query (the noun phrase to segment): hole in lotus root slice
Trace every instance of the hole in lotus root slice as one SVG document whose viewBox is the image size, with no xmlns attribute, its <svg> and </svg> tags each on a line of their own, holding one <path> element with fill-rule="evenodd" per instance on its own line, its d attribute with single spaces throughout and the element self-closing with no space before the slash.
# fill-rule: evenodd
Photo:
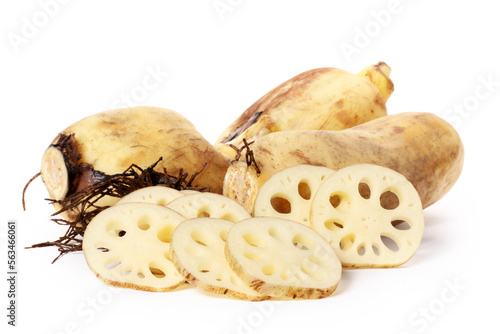
<svg viewBox="0 0 500 334">
<path fill-rule="evenodd" d="M 238 221 L 239 220 L 237 216 L 232 213 L 229 212 L 224 214 L 219 218 L 222 219 L 227 220 L 233 222 L 233 223 Z"/>
<path fill-rule="evenodd" d="M 411 229 L 411 225 L 406 220 L 402 219 L 393 219 L 391 222 L 391 224 L 396 230 L 405 231 L 409 230 Z"/>
<path fill-rule="evenodd" d="M 146 231 L 151 227 L 150 223 L 151 217 L 148 215 L 143 215 L 138 219 L 137 224 L 138 228 L 141 230 Z"/>
<path fill-rule="evenodd" d="M 221 230 L 219 233 L 219 235 L 220 239 L 224 242 L 226 242 L 227 238 L 227 230 Z"/>
<path fill-rule="evenodd" d="M 362 256 L 365 255 L 366 251 L 365 245 L 366 244 L 362 243 L 358 245 L 357 251 L 358 255 Z"/>
<path fill-rule="evenodd" d="M 329 219 L 324 222 L 324 225 L 328 230 L 333 231 L 339 231 L 344 228 L 344 224 L 340 220 L 335 218 L 336 219 Z"/>
<path fill-rule="evenodd" d="M 211 236 L 203 231 L 201 230 L 193 230 L 191 233 L 191 238 L 198 244 L 205 247 L 211 245 Z"/>
<path fill-rule="evenodd" d="M 274 274 L 276 270 L 276 266 L 273 264 L 267 264 L 262 267 L 262 271 L 264 274 L 269 276 Z"/>
<path fill-rule="evenodd" d="M 117 237 L 121 237 L 125 236 L 126 232 L 124 224 L 116 220 L 111 220 L 107 223 L 106 230 L 111 236 Z"/>
<path fill-rule="evenodd" d="M 384 246 L 388 249 L 393 252 L 398 252 L 400 248 L 398 243 L 395 239 L 395 238 L 385 235 L 381 235 L 380 238 Z"/>
<path fill-rule="evenodd" d="M 399 198 L 397 194 L 390 190 L 388 190 L 383 192 L 380 196 L 380 203 L 381 207 L 387 210 L 393 210 L 397 208 L 400 204 Z"/>
<path fill-rule="evenodd" d="M 262 260 L 263 257 L 262 254 L 257 253 L 250 251 L 248 251 L 243 254 L 245 258 L 246 258 L 253 261 L 258 261 Z"/>
<path fill-rule="evenodd" d="M 172 238 L 173 233 L 175 229 L 175 226 L 173 225 L 168 224 L 163 227 L 157 232 L 157 237 L 161 242 L 166 243 L 170 243 Z"/>
<path fill-rule="evenodd" d="M 300 196 L 301 197 L 306 200 L 310 200 L 312 195 L 312 192 L 310 187 L 306 180 L 302 180 L 298 185 L 298 193 Z"/>
<path fill-rule="evenodd" d="M 112 258 L 107 261 L 106 262 L 105 268 L 108 270 L 112 270 L 121 265 L 121 260 L 116 258 Z"/>
<path fill-rule="evenodd" d="M 314 245 L 313 241 L 307 236 L 304 234 L 297 234 L 293 237 L 292 241 L 293 245 L 297 248 L 301 250 L 306 250 L 313 249 Z"/>
<path fill-rule="evenodd" d="M 200 273 L 208 273 L 212 270 L 213 266 L 213 264 L 212 263 L 204 262 L 205 263 L 200 263 L 197 268 Z"/>
<path fill-rule="evenodd" d="M 290 276 L 290 272 L 289 270 L 287 271 L 283 271 L 280 276 L 282 280 L 286 281 L 289 280 Z"/>
<path fill-rule="evenodd" d="M 314 263 L 310 262 L 305 262 L 300 267 L 303 272 L 312 278 L 317 281 L 322 281 L 324 277 L 324 275 L 318 270 L 318 266 Z"/>
<path fill-rule="evenodd" d="M 370 187 L 366 181 L 362 180 L 358 185 L 358 191 L 361 197 L 365 199 L 369 199 L 371 196 L 371 191 Z"/>
<path fill-rule="evenodd" d="M 254 247 L 261 248 L 265 247 L 266 244 L 265 239 L 264 237 L 256 233 L 251 232 L 247 232 L 242 236 L 244 240 L 245 240 L 247 244 Z"/>
<path fill-rule="evenodd" d="M 199 218 L 207 218 L 211 217 L 210 212 L 210 208 L 208 206 L 204 206 L 199 208 L 196 217 Z"/>
<path fill-rule="evenodd" d="M 340 210 L 348 210 L 350 207 L 350 196 L 347 194 L 343 192 L 336 192 L 329 195 L 329 202 L 331 206 L 335 209 Z"/>
<path fill-rule="evenodd" d="M 164 271 L 157 267 L 160 267 L 156 264 L 152 263 L 149 266 L 149 270 L 154 277 L 159 278 L 164 278 L 166 275 Z"/>
<path fill-rule="evenodd" d="M 273 226 L 268 229 L 268 234 L 272 237 L 278 240 L 283 240 L 283 239 L 285 235 L 284 231 L 281 231 L 281 229 L 275 226 Z"/>
<path fill-rule="evenodd" d="M 339 244 L 339 248 L 343 251 L 346 251 L 350 249 L 353 245 L 355 241 L 355 235 L 352 233 L 346 235 L 340 240 Z"/>
<path fill-rule="evenodd" d="M 130 267 L 128 267 L 122 271 L 121 274 L 123 276 L 127 276 L 131 274 L 132 272 L 132 268 Z"/>
<path fill-rule="evenodd" d="M 287 214 L 291 213 L 291 205 L 289 201 L 285 198 L 279 195 L 278 195 L 271 197 L 270 202 L 271 205 L 274 210 L 278 213 L 283 214 Z"/>
</svg>

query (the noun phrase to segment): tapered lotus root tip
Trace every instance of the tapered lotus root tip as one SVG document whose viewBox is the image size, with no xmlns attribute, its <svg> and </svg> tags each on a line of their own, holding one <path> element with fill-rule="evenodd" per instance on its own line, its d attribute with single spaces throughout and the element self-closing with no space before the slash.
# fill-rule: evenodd
<svg viewBox="0 0 500 334">
<path fill-rule="evenodd" d="M 389 77 L 392 71 L 391 67 L 384 62 L 380 61 L 382 62 L 378 62 L 375 66 L 375 68 L 387 77 Z"/>
<path fill-rule="evenodd" d="M 49 193 L 50 198 L 54 200 L 59 200 L 63 199 L 68 191 L 69 185 L 68 172 L 66 168 L 64 157 L 61 151 L 51 145 L 45 152 L 42 158 L 41 171 L 41 177 Z"/>
<path fill-rule="evenodd" d="M 358 71 L 357 76 L 369 82 L 375 86 L 379 90 L 382 95 L 385 103 L 389 98 L 394 90 L 394 85 L 392 81 L 389 77 L 392 70 L 386 63 L 381 61 L 374 65 L 367 66 L 359 72 Z"/>
</svg>

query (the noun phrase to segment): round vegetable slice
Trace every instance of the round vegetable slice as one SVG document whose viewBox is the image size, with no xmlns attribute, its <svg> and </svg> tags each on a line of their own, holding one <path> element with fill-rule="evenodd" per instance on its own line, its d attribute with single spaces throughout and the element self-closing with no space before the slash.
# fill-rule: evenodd
<svg viewBox="0 0 500 334">
<path fill-rule="evenodd" d="M 327 297 L 335 291 L 341 277 L 342 266 L 335 252 L 328 242 L 312 229 L 296 222 L 279 218 L 263 217 L 257 217 L 244 220 L 235 224 L 228 232 L 225 251 L 227 259 L 231 267 L 246 284 L 263 294 L 277 298 L 290 299 L 314 299 Z"/>
<path fill-rule="evenodd" d="M 330 176 L 320 187 L 316 193 L 311 206 L 311 221 L 313 228 L 330 242 L 345 267 L 396 267 L 406 262 L 413 256 L 420 244 L 424 229 L 423 211 L 421 201 L 417 192 L 411 183 L 402 175 L 395 171 L 388 168 L 370 164 L 359 164 L 340 169 Z"/>
<path fill-rule="evenodd" d="M 220 194 L 204 192 L 193 194 L 189 194 L 174 200 L 166 206 L 176 211 L 177 211 L 187 219 L 196 218 L 217 218 L 229 220 L 235 222 L 252 217 L 245 208 L 234 200 Z"/>
<path fill-rule="evenodd" d="M 310 225 L 309 221 L 310 209 L 312 198 L 323 181 L 335 171 L 325 167 L 309 165 L 299 165 L 287 168 L 273 175 L 260 189 L 255 202 L 253 216 L 264 216 L 282 218 L 299 222 L 307 226 Z"/>
<path fill-rule="evenodd" d="M 136 190 L 125 196 L 120 199 L 116 204 L 121 204 L 134 202 L 155 204 L 165 206 L 173 200 L 180 197 L 185 196 L 180 191 L 169 187 L 159 185 L 157 186 L 152 186 L 143 188 Z"/>
<path fill-rule="evenodd" d="M 267 299 L 268 296 L 263 295 L 252 289 L 239 278 L 230 267 L 226 260 L 224 249 L 225 249 L 225 241 L 229 230 L 234 224 L 228 220 L 211 218 L 194 218 L 183 222 L 176 229 L 173 235 L 171 245 L 170 252 L 172 260 L 177 269 L 186 279 L 190 283 L 207 291 L 240 299 L 254 301 Z"/>
<path fill-rule="evenodd" d="M 185 220 L 183 216 L 172 210 L 158 205 L 143 203 L 127 203 L 107 208 L 94 217 L 86 229 L 83 240 L 83 249 L 86 261 L 92 272 L 99 278 L 110 285 L 141 290 L 159 292 L 172 290 L 184 283 L 184 278 L 177 270 L 170 259 L 169 251 L 171 238 L 176 227 Z"/>
</svg>

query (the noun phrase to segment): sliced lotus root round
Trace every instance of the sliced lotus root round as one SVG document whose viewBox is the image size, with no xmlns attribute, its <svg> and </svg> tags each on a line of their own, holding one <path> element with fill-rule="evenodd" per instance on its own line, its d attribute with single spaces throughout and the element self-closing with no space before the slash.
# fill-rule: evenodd
<svg viewBox="0 0 500 334">
<path fill-rule="evenodd" d="M 252 289 L 239 278 L 230 267 L 225 256 L 225 242 L 229 229 L 235 224 L 227 220 L 211 218 L 193 218 L 185 221 L 178 226 L 173 234 L 170 252 L 172 260 L 177 269 L 186 279 L 190 283 L 207 291 L 240 299 L 254 301 L 268 299 L 268 296 L 263 295 Z"/>
<path fill-rule="evenodd" d="M 166 186 L 152 186 L 143 188 L 136 190 L 121 198 L 116 204 L 121 204 L 134 202 L 155 204 L 165 206 L 173 200 L 180 197 L 185 196 L 180 191 Z"/>
<path fill-rule="evenodd" d="M 251 216 L 246 209 L 234 200 L 220 194 L 204 192 L 193 194 L 189 194 L 174 200 L 166 206 L 176 211 L 177 211 L 187 219 L 196 218 L 217 218 L 229 220 L 235 222 L 245 219 L 250 218 Z"/>
<path fill-rule="evenodd" d="M 83 250 L 88 266 L 96 276 L 108 284 L 121 287 L 158 292 L 172 290 L 184 283 L 185 279 L 177 270 L 171 261 L 169 252 L 172 235 L 175 229 L 185 218 L 173 210 L 157 205 L 146 203 L 127 203 L 107 208 L 94 217 L 86 229 L 83 240 Z"/>
<path fill-rule="evenodd" d="M 185 195 L 193 194 L 197 194 L 201 192 L 200 191 L 192 189 L 184 189 L 179 191 L 181 192 L 181 193 Z"/>
<path fill-rule="evenodd" d="M 255 217 L 260 216 L 275 217 L 292 220 L 310 227 L 309 218 L 312 198 L 323 181 L 335 171 L 325 167 L 309 165 L 299 165 L 287 168 L 277 173 L 264 183 L 260 189 L 255 202 L 253 214 Z"/>
<path fill-rule="evenodd" d="M 263 217 L 257 217 L 238 222 L 230 229 L 227 237 L 225 253 L 230 266 L 246 284 L 263 294 L 282 299 L 314 299 L 327 297 L 335 291 L 341 277 L 342 266 L 334 250 L 328 242 L 312 229 L 294 221 L 279 218 Z"/>
<path fill-rule="evenodd" d="M 424 228 L 423 210 L 419 196 L 412 184 L 402 175 L 395 171 L 388 168 L 369 164 L 360 164 L 346 167 L 335 172 L 322 184 L 316 193 L 311 206 L 311 221 L 313 228 L 330 242 L 345 267 L 396 267 L 406 262 L 414 255 L 421 241 Z"/>
</svg>

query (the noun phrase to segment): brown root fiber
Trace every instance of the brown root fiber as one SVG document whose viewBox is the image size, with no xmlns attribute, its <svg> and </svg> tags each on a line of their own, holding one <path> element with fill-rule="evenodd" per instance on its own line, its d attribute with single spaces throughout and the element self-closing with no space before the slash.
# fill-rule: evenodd
<svg viewBox="0 0 500 334">
<path fill-rule="evenodd" d="M 239 148 L 231 144 L 230 145 L 236 152 L 236 157 L 235 155 L 234 161 L 239 161 L 240 158 L 243 153 L 244 150 L 245 152 L 245 161 L 247 166 L 249 167 L 253 164 L 255 168 L 257 175 L 260 174 L 260 170 L 255 159 L 253 152 L 250 147 L 250 145 L 254 143 L 253 141 L 249 143 L 246 139 L 243 139 L 243 146 Z"/>
<path fill-rule="evenodd" d="M 190 176 L 181 169 L 177 176 L 168 174 L 166 170 L 162 172 L 158 172 L 154 170 L 155 166 L 163 159 L 161 157 L 158 161 L 144 169 L 134 164 L 129 167 L 122 173 L 111 175 L 101 174 L 98 181 L 83 189 L 69 195 L 61 200 L 48 199 L 49 203 L 56 204 L 62 208 L 51 215 L 56 216 L 66 211 L 76 213 L 76 218 L 72 221 L 59 218 L 51 219 L 58 224 L 69 226 L 65 234 L 55 241 L 45 242 L 33 245 L 27 248 L 36 248 L 52 246 L 58 247 L 60 254 L 54 259 L 53 263 L 63 255 L 68 253 L 82 250 L 83 235 L 87 226 L 94 217 L 109 206 L 100 206 L 96 204 L 100 199 L 106 196 L 121 198 L 135 190 L 146 187 L 151 186 L 161 185 L 179 190 L 190 189 L 200 191 L 210 191 L 205 187 L 198 187 L 193 185 L 194 179 L 205 168 L 206 163 L 202 166 L 200 170 Z"/>
</svg>

